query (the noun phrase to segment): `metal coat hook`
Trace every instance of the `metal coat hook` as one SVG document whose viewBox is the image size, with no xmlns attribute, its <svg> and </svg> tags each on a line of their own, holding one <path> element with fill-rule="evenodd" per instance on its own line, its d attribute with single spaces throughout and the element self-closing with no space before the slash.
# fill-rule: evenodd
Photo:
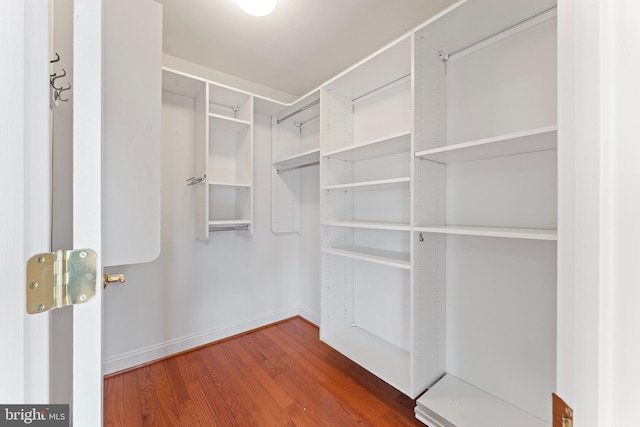
<svg viewBox="0 0 640 427">
<path fill-rule="evenodd" d="M 62 92 L 70 90 L 72 87 L 68 81 L 66 87 L 62 86 L 64 85 L 57 86 L 56 81 L 68 75 L 65 69 L 62 69 L 61 75 L 54 71 L 50 76 L 51 94 L 50 107 L 54 109 L 58 107 L 59 101 L 68 102 L 69 98 L 62 98 Z M 51 64 L 59 62 L 61 60 L 60 56 L 56 51 L 55 55 L 55 59 L 50 60 Z"/>
<path fill-rule="evenodd" d="M 68 87 L 64 88 L 57 89 L 57 98 L 61 101 L 66 102 L 69 100 L 61 97 L 61 95 L 63 91 L 69 90 L 71 89 L 71 85 L 72 84 L 68 83 Z"/>
<path fill-rule="evenodd" d="M 62 75 L 54 75 L 51 80 L 51 84 L 53 88 L 59 91 L 63 90 L 61 86 L 60 88 L 55 86 L 55 81 L 58 79 L 66 76 L 66 70 L 64 69 L 62 69 L 63 73 Z"/>
</svg>

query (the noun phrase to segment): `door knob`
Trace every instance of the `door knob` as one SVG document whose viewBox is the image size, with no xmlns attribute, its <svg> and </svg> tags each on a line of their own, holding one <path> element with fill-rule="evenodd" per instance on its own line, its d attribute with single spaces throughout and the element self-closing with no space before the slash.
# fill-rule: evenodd
<svg viewBox="0 0 640 427">
<path fill-rule="evenodd" d="M 105 271 L 104 270 L 103 276 L 104 280 L 103 284 L 105 289 L 109 283 L 124 283 L 125 281 L 125 276 L 122 274 L 114 274 L 110 275 Z"/>
</svg>

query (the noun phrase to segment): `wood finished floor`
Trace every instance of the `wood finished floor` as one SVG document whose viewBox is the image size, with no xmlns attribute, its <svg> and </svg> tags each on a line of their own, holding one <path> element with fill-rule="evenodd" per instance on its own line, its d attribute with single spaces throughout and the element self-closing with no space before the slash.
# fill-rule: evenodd
<svg viewBox="0 0 640 427">
<path fill-rule="evenodd" d="M 353 426 L 424 426 L 413 417 L 415 402 L 318 340 L 318 328 L 300 318 L 294 318 L 271 326 L 139 368 L 106 378 L 104 384 L 104 426 L 223 426 L 328 426 L 332 427 Z"/>
</svg>

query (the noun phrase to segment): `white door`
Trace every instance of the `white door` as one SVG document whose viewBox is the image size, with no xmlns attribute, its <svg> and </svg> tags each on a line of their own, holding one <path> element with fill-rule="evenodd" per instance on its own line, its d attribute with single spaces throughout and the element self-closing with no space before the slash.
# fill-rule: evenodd
<svg viewBox="0 0 640 427">
<path fill-rule="evenodd" d="M 3 0 L 0 4 L 0 49 L 4 56 L 0 76 L 7 83 L 0 101 L 0 139 L 1 143 L 0 168 L 0 259 L 3 293 L 0 299 L 0 365 L 3 369 L 0 384 L 0 403 L 49 404 L 49 314 L 27 315 L 25 311 L 25 262 L 33 254 L 48 251 L 50 230 L 50 156 L 48 132 L 49 102 L 49 4 L 40 0 Z M 73 92 L 75 108 L 73 133 L 74 147 L 74 225 L 74 248 L 94 248 L 99 255 L 97 268 L 100 272 L 101 224 L 101 49 L 102 2 L 91 0 L 74 0 L 74 73 Z M 72 406 L 73 425 L 96 426 L 102 423 L 101 319 L 102 315 L 102 287 L 96 283 L 96 296 L 85 304 L 74 306 L 71 332 L 73 364 L 69 402 Z M 50 338 L 54 342 L 58 338 L 54 333 Z"/>
</svg>

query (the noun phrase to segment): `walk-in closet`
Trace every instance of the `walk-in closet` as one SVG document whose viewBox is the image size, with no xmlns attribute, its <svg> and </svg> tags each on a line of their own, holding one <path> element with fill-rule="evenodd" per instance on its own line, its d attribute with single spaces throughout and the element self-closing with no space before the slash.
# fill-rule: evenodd
<svg viewBox="0 0 640 427">
<path fill-rule="evenodd" d="M 633 300 L 625 264 L 636 233 L 628 224 L 630 170 L 625 119 L 636 78 L 615 80 L 627 70 L 640 69 L 630 52 L 635 48 L 613 22 L 633 15 L 632 6 L 595 1 L 601 8 L 575 0 L 431 0 L 415 7 L 415 17 L 398 2 L 399 29 L 384 1 L 352 2 L 330 15 L 312 2 L 283 29 L 271 24 L 268 16 L 246 16 L 243 1 L 203 0 L 184 9 L 176 0 L 105 0 L 99 9 L 86 0 L 54 0 L 47 10 L 28 4 L 24 41 L 52 51 L 47 65 L 35 52 L 24 57 L 24 74 L 48 65 L 50 81 L 47 126 L 30 129 L 50 133 L 50 159 L 42 178 L 50 199 L 50 250 L 63 252 L 73 246 L 98 244 L 96 273 L 86 273 L 84 281 L 105 276 L 94 293 L 67 304 L 64 296 L 49 304 L 26 304 L 44 322 L 51 346 L 24 360 L 49 360 L 47 391 L 58 400 L 92 398 L 75 362 L 87 359 L 86 371 L 109 377 L 179 355 L 189 364 L 189 353 L 232 338 L 244 337 L 225 346 L 230 368 L 237 346 L 273 339 L 299 352 L 315 330 L 314 356 L 297 366 L 322 378 L 319 353 L 351 373 L 364 373 L 395 392 L 411 406 L 410 421 L 431 427 L 568 426 L 576 415 L 586 426 L 611 425 L 614 389 L 625 380 L 614 366 L 630 366 L 621 355 L 629 336 L 625 306 Z M 26 92 L 24 122 L 36 116 L 37 97 Z M 55 292 L 66 295 L 70 273 L 60 267 Z M 285 20 L 292 0 L 274 1 L 273 15 Z M 193 378 L 216 369 L 214 360 L 192 371 L 180 373 Z M 265 356 L 270 371 L 260 381 L 275 381 L 282 372 Z M 100 40 L 100 58 L 88 56 L 90 41 Z M 49 31 L 39 36 L 28 26 L 48 21 Z M 88 241 L 84 218 L 90 218 L 96 239 Z M 309 37 L 315 13 L 324 26 Z M 26 300 L 39 287 L 35 278 L 27 284 Z M 99 134 L 97 145 L 78 145 Z M 28 178 L 31 166 L 15 172 Z M 34 330 L 29 316 L 22 330 Z M 214 29 L 219 37 L 206 49 Z"/>
</svg>

